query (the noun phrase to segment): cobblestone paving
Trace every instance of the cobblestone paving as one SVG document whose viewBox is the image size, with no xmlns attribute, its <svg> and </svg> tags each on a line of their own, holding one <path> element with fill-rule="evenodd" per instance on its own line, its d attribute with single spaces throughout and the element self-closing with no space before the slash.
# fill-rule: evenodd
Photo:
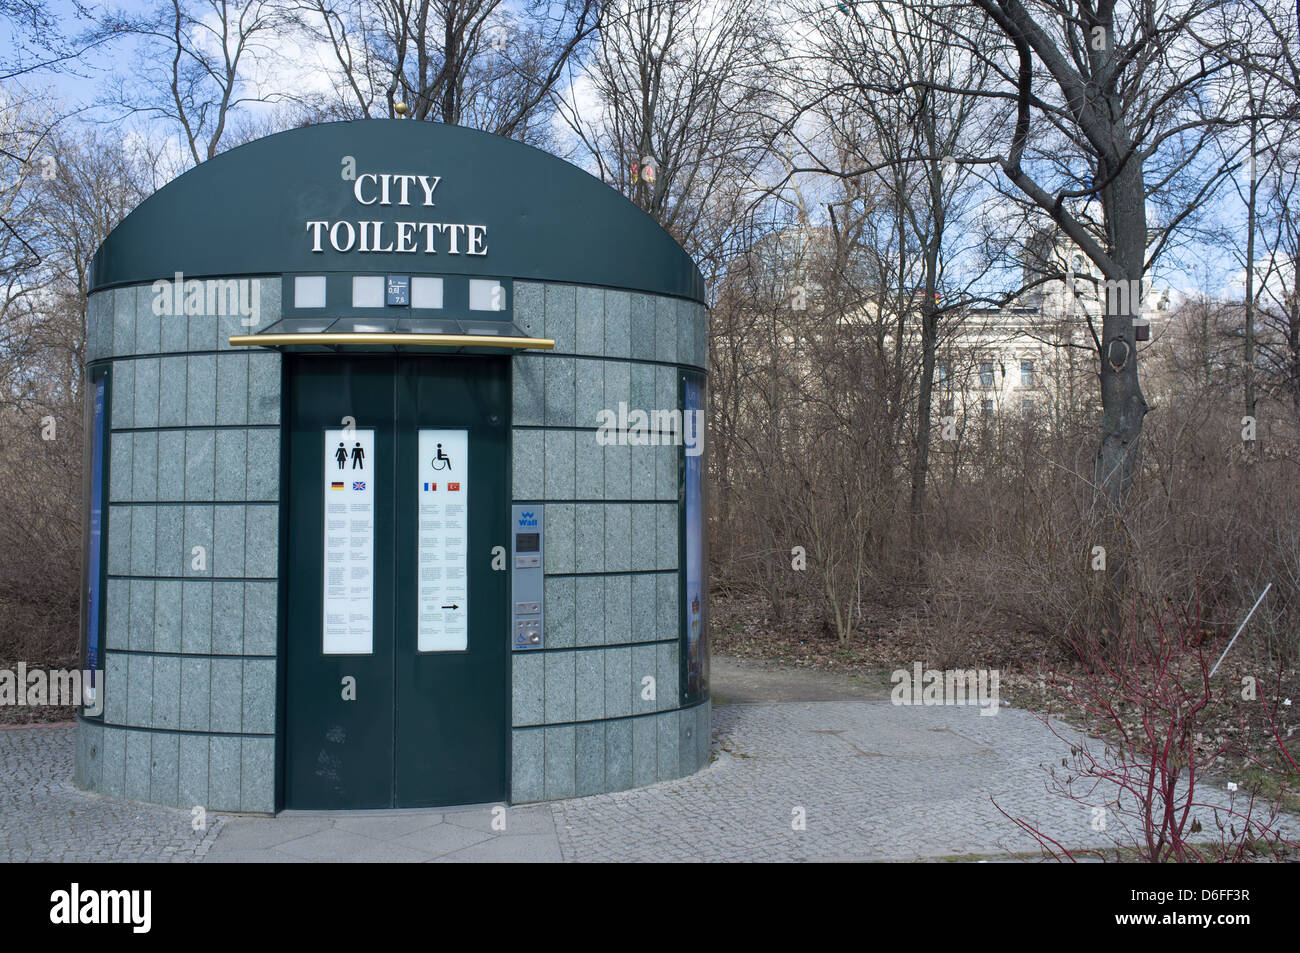
<svg viewBox="0 0 1300 953">
<path fill-rule="evenodd" d="M 0 730 L 0 861 L 531 860 L 602 861 L 793 861 L 914 859 L 976 854 L 996 858 L 1010 852 L 1036 854 L 1036 843 L 999 812 L 993 802 L 1069 847 L 1110 846 L 1106 833 L 1092 830 L 1093 811 L 1047 791 L 1045 769 L 1069 755 L 1068 747 L 1029 712 L 1004 708 L 991 717 L 963 707 L 900 707 L 874 700 L 725 704 L 714 709 L 714 764 L 690 778 L 621 793 L 511 808 L 509 835 L 496 836 L 490 806 L 434 812 L 383 812 L 366 815 L 253 817 L 209 815 L 207 832 L 193 832 L 189 812 L 87 794 L 72 787 L 74 732 L 71 724 Z M 1201 787 L 1198 794 L 1223 803 L 1228 795 Z M 798 808 L 805 828 L 795 829 Z"/>
<path fill-rule="evenodd" d="M 241 816 L 231 817 L 205 861 L 225 863 L 368 862 L 559 862 L 561 858 L 550 804 L 508 807 L 495 825 L 490 804 L 439 811 L 413 810 L 348 812 L 286 812 L 274 818 Z"/>
<path fill-rule="evenodd" d="M 127 862 L 131 861 L 182 862 L 202 859 L 220 832 L 224 820 L 209 814 L 207 831 L 192 831 L 189 811 L 113 799 L 80 791 L 72 784 L 76 729 L 70 723 L 0 730 L 0 861 L 102 862 Z"/>
<path fill-rule="evenodd" d="M 1004 708 L 995 716 L 981 716 L 974 707 L 897 707 L 886 702 L 832 701 L 770 705 L 738 704 L 714 708 L 714 765 L 690 778 L 621 793 L 554 803 L 563 857 L 570 861 L 810 861 L 911 859 L 976 854 L 1037 853 L 1037 843 L 997 810 L 1026 820 L 1070 848 L 1111 846 L 1105 833 L 1092 830 L 1092 810 L 1046 791 L 1047 766 L 1059 765 L 1069 748 L 1029 712 Z M 795 830 L 796 810 L 801 809 L 806 828 Z M 1201 788 L 1197 798 L 1226 800 Z"/>
</svg>

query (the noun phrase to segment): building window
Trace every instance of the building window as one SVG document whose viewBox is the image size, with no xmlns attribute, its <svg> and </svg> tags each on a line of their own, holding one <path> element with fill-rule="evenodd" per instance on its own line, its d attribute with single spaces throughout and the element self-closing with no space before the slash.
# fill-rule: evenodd
<svg viewBox="0 0 1300 953">
<path fill-rule="evenodd" d="M 1031 360 L 1021 360 L 1021 385 L 1025 387 L 1030 387 L 1034 386 L 1034 362 Z"/>
<path fill-rule="evenodd" d="M 984 398 L 981 405 L 982 415 L 985 417 L 992 417 L 994 410 L 994 401 L 990 398 Z"/>
<path fill-rule="evenodd" d="M 324 276 L 300 276 L 294 278 L 294 307 L 299 308 L 323 308 L 326 304 L 326 280 Z"/>
<path fill-rule="evenodd" d="M 352 280 L 352 307 L 357 308 L 384 308 L 385 294 L 385 285 L 383 276 L 354 276 Z"/>
<path fill-rule="evenodd" d="M 481 279 L 471 279 L 469 283 L 469 309 L 477 311 L 495 311 L 506 310 L 505 290 L 501 283 L 493 280 Z"/>
<path fill-rule="evenodd" d="M 437 278 L 416 276 L 411 279 L 410 291 L 411 307 L 418 309 L 440 309 L 443 305 L 443 278 Z"/>
<path fill-rule="evenodd" d="M 990 361 L 980 363 L 979 368 L 980 382 L 982 387 L 992 387 L 994 383 L 993 363 Z"/>
<path fill-rule="evenodd" d="M 953 415 L 954 402 L 952 398 L 944 398 L 941 402 L 941 416 L 948 417 Z"/>
<path fill-rule="evenodd" d="M 939 384 L 945 383 L 948 379 L 949 373 L 948 364 L 945 362 L 939 362 L 937 365 L 937 372 L 936 376 Z"/>
</svg>

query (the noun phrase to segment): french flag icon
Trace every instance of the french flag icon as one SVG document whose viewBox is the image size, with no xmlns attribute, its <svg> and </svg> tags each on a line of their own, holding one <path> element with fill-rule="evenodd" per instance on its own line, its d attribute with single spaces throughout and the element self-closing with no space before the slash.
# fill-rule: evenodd
<svg viewBox="0 0 1300 953">
<path fill-rule="evenodd" d="M 425 482 L 423 485 L 423 489 L 427 492 L 432 491 L 436 491 L 437 487 L 436 483 Z"/>
</svg>

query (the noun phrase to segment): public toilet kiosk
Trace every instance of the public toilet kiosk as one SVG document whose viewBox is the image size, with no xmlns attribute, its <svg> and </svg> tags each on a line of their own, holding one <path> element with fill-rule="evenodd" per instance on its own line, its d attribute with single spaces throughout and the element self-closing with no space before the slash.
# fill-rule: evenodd
<svg viewBox="0 0 1300 953">
<path fill-rule="evenodd" d="M 417 121 L 371 120 L 308 126 L 261 139 L 204 162 L 149 197 L 110 234 L 94 257 L 87 317 L 88 464 L 82 641 L 85 667 L 99 671 L 95 703 L 79 715 L 77 786 L 129 799 L 207 810 L 362 809 L 536 801 L 619 790 L 690 774 L 708 762 L 710 733 L 703 479 L 707 319 L 701 275 L 688 256 L 648 215 L 587 173 L 531 147 L 468 129 Z"/>
</svg>

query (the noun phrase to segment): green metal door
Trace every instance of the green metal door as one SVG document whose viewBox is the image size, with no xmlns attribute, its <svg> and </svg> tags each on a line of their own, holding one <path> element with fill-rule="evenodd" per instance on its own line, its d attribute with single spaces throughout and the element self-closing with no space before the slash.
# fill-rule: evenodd
<svg viewBox="0 0 1300 953">
<path fill-rule="evenodd" d="M 397 470 L 411 491 L 397 494 L 396 727 L 395 805 L 409 807 L 482 802 L 503 799 L 506 794 L 508 727 L 508 572 L 492 570 L 492 547 L 508 544 L 509 495 L 506 483 L 508 453 L 509 381 L 506 359 L 412 357 L 399 359 L 396 378 L 398 417 Z M 436 517 L 430 517 L 421 472 L 461 487 L 449 496 L 466 496 L 468 526 L 446 528 L 447 550 L 453 551 L 462 532 L 466 549 L 467 587 L 450 580 L 447 588 L 468 592 L 468 628 L 464 648 L 420 650 L 420 614 L 442 613 L 441 600 L 422 606 L 419 593 L 430 584 L 420 579 L 421 537 Z M 435 451 L 420 455 L 420 433 L 466 430 L 469 461 L 435 458 Z"/>
<path fill-rule="evenodd" d="M 284 805 L 296 809 L 415 807 L 500 800 L 506 796 L 508 723 L 507 617 L 508 573 L 491 570 L 491 547 L 507 544 L 509 379 L 505 359 L 399 356 L 289 357 L 285 428 L 288 439 L 287 572 Z M 349 452 L 373 444 L 364 479 Z M 358 511 L 335 517 L 330 509 Z"/>
</svg>

